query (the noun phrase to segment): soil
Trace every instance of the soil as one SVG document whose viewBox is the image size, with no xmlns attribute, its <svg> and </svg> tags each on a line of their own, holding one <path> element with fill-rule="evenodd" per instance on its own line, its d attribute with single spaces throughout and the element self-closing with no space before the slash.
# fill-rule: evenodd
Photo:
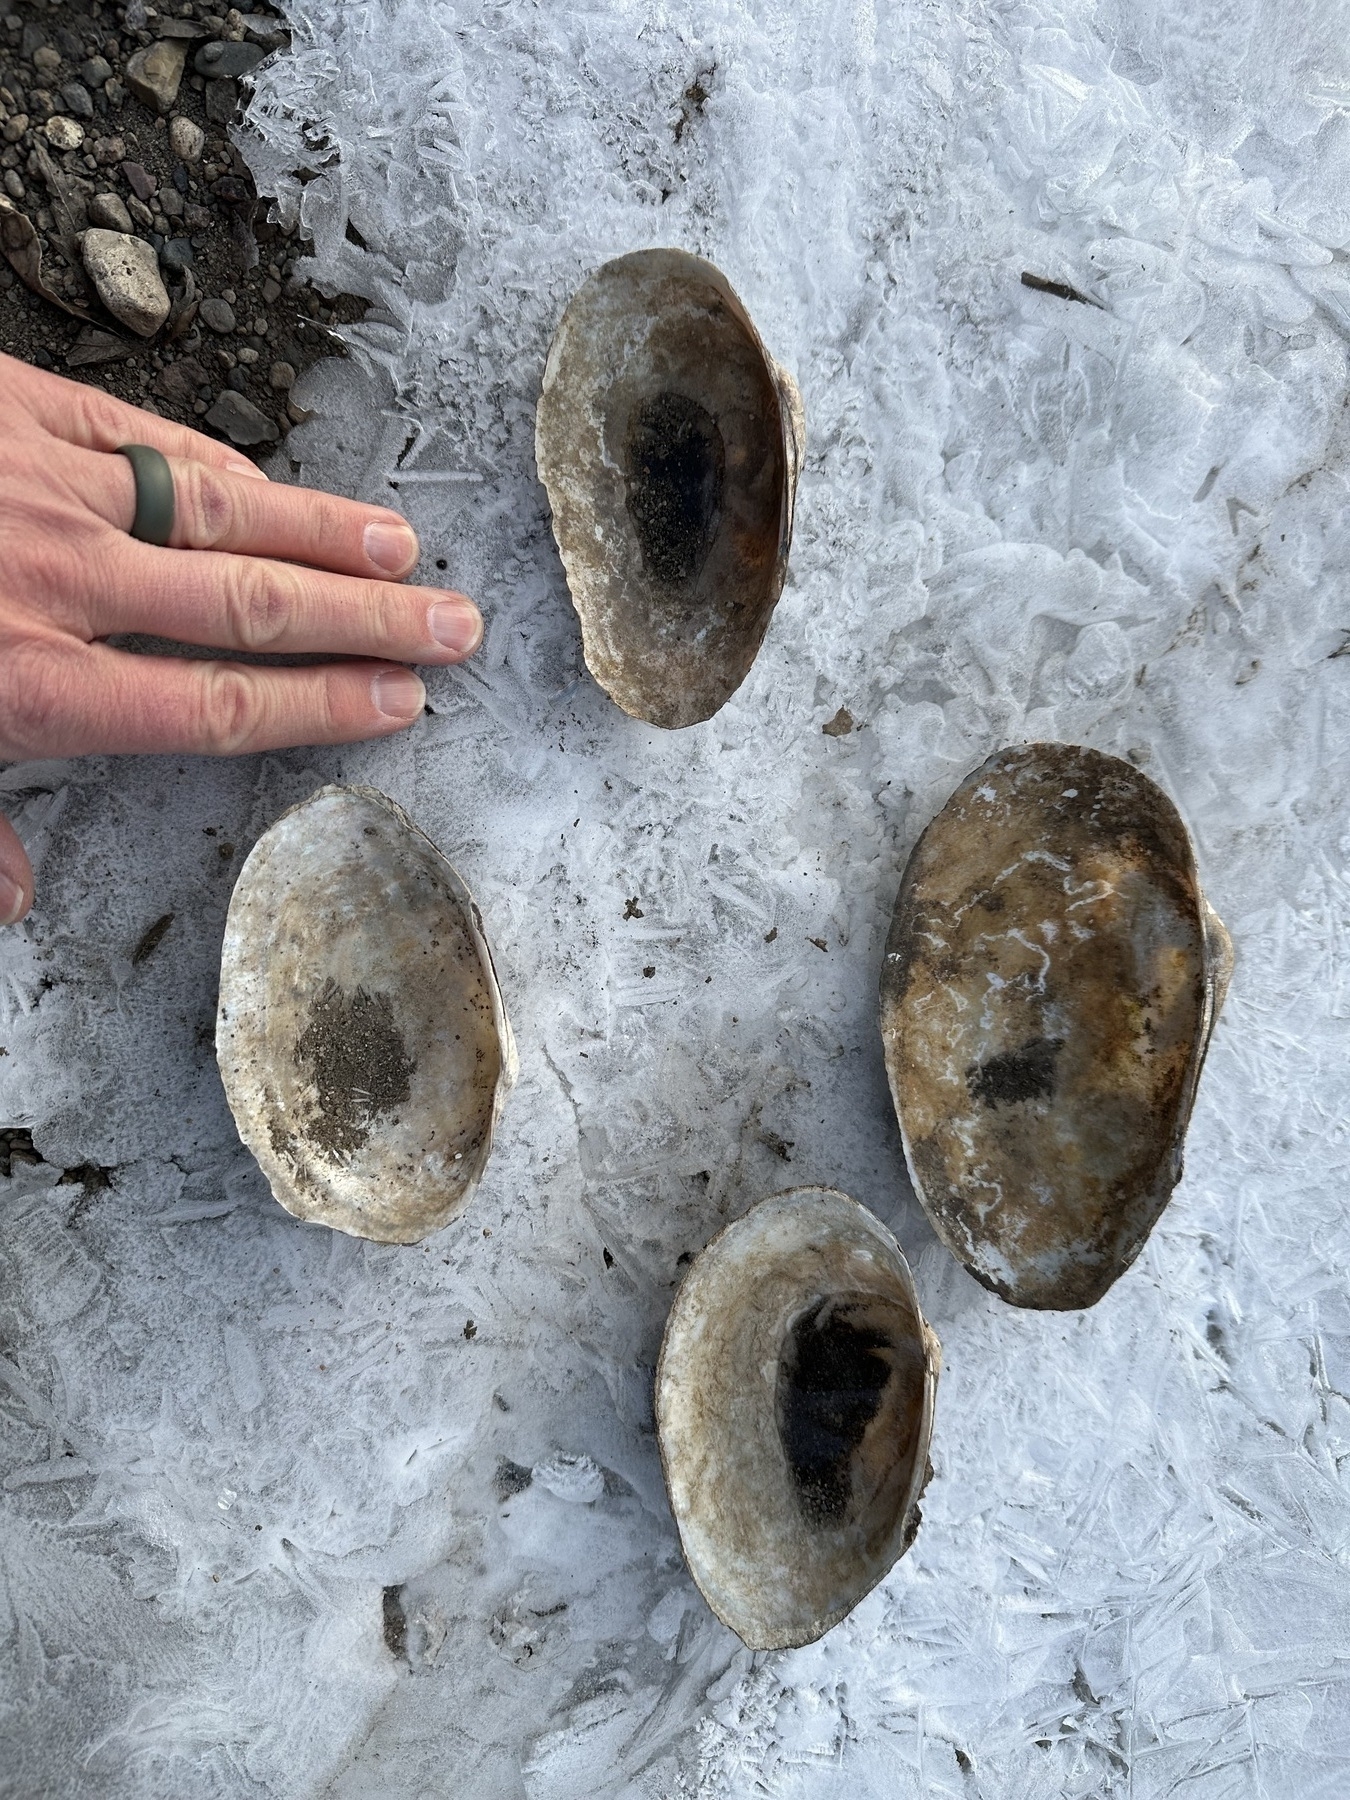
<svg viewBox="0 0 1350 1800">
<path fill-rule="evenodd" d="M 332 327 L 361 317 L 365 303 L 345 296 L 329 300 L 294 277 L 302 240 L 272 219 L 229 135 L 247 100 L 248 78 L 209 78 L 192 67 L 203 50 L 227 67 L 283 50 L 289 41 L 283 20 L 269 11 L 217 11 L 209 0 L 154 9 L 137 0 L 124 7 L 93 0 L 0 0 L 0 204 L 32 223 L 41 252 L 41 281 L 51 294 L 89 316 L 75 318 L 21 280 L 16 255 L 0 255 L 0 349 L 30 363 L 94 384 L 134 404 L 236 444 L 248 454 L 262 456 L 303 416 L 289 396 L 295 379 L 318 358 L 343 352 Z M 89 205 L 111 194 L 126 208 L 135 234 L 153 246 L 172 308 L 164 326 L 147 341 L 106 313 L 80 260 L 79 234 L 91 224 Z M 187 66 L 166 116 L 131 93 L 127 65 L 139 50 L 172 41 L 186 44 Z M 258 409 L 262 421 L 218 427 L 207 416 L 230 388 Z M 180 119 L 204 133 L 199 155 L 182 157 L 174 148 L 195 136 Z M 79 131 L 82 142 L 62 149 Z"/>
</svg>

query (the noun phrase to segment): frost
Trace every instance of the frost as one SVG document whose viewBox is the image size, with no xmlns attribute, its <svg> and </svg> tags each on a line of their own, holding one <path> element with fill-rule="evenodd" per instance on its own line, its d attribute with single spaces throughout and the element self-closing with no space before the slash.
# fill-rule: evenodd
<svg viewBox="0 0 1350 1800">
<path fill-rule="evenodd" d="M 0 947 L 0 1123 L 29 1126 L 50 1164 L 113 1169 L 107 1189 L 33 1169 L 0 1186 L 4 1777 L 22 1794 L 619 1798 L 1340 1800 L 1350 1786 L 1350 1342 L 1345 1023 L 1350 1014 L 1346 366 L 1350 60 L 1342 8 L 1251 0 L 1032 0 L 1004 7 L 939 0 L 691 0 L 686 4 L 295 0 L 296 51 L 261 72 L 244 146 L 265 188 L 313 233 L 315 278 L 371 297 L 372 313 L 298 398 L 314 410 L 272 472 L 400 506 L 423 535 L 423 579 L 457 582 L 483 600 L 489 636 L 472 666 L 430 677 L 431 715 L 397 741 L 218 764 L 174 758 L 52 763 L 0 771 L 0 787 L 41 862 L 41 909 Z M 1001 742 L 1040 734 L 1131 755 L 1178 798 L 1240 959 L 1187 1142 L 1187 1176 L 1138 1263 L 1089 1315 L 1019 1315 L 976 1287 L 936 1244 L 908 1190 L 882 1069 L 875 994 L 891 902 L 911 843 L 956 782 Z M 211 1057 L 215 970 L 231 881 L 260 830 L 325 780 L 370 781 L 409 808 L 479 895 L 523 1062 L 491 1164 L 468 1214 L 424 1248 L 366 1246 L 288 1218 L 237 1144 Z M 664 1317 L 689 1254 L 766 1193 L 810 1181 L 842 1185 L 898 1231 L 946 1356 L 922 1531 L 894 1575 L 818 1647 L 753 1660 L 702 1606 L 682 1569 L 652 1433 L 651 1385 Z M 588 680 L 532 460 L 533 409 L 548 340 L 570 292 L 606 256 L 664 242 L 712 256 L 803 390 L 809 434 L 789 583 L 750 679 L 713 721 L 669 737 L 619 716 Z M 1023 271 L 1088 296 L 1087 305 L 1021 284 Z M 173 930 L 137 965 L 146 930 L 172 912 Z"/>
</svg>

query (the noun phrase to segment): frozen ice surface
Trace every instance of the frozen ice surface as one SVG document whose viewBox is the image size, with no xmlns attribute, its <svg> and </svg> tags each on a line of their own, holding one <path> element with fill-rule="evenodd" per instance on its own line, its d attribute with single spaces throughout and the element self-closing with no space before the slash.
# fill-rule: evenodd
<svg viewBox="0 0 1350 1800">
<path fill-rule="evenodd" d="M 687 0 L 681 4 L 295 0 L 296 51 L 261 74 L 247 150 L 265 186 L 313 232 L 316 278 L 375 302 L 346 362 L 321 369 L 277 474 L 400 505 L 490 620 L 477 662 L 430 679 L 433 714 L 398 742 L 217 765 L 168 758 L 12 768 L 0 780 L 41 865 L 40 910 L 0 951 L 0 1119 L 29 1124 L 50 1163 L 110 1168 L 109 1187 L 31 1169 L 0 1185 L 4 1794 L 683 1800 L 969 1800 L 1342 1800 L 1350 1790 L 1350 1214 L 1345 1201 L 1350 982 L 1349 639 L 1350 51 L 1343 4 L 1156 0 Z M 888 913 L 908 846 L 957 780 L 996 745 L 1041 735 L 1131 754 L 1179 800 L 1240 960 L 1198 1099 L 1184 1182 L 1136 1266 L 1086 1315 L 1020 1315 L 975 1286 L 936 1244 L 908 1189 L 884 1083 L 874 995 Z M 332 779 L 374 783 L 411 810 L 480 896 L 523 1060 L 491 1166 L 467 1216 L 416 1250 L 363 1245 L 285 1216 L 238 1145 L 212 1062 L 214 974 L 229 886 L 250 843 L 282 808 Z M 749 1204 L 783 1185 L 843 1186 L 899 1232 L 946 1354 L 924 1524 L 912 1553 L 817 1647 L 751 1658 L 709 1615 L 682 1569 L 651 1432 L 652 1364 L 682 1260 Z M 666 242 L 712 256 L 803 389 L 810 435 L 790 581 L 750 680 L 713 721 L 667 736 L 620 716 L 588 679 L 532 461 L 532 413 L 549 336 L 571 290 L 606 256 Z M 1088 305 L 1023 287 L 1022 270 L 1078 288 Z M 148 924 L 174 914 L 154 954 L 130 958 Z"/>
</svg>

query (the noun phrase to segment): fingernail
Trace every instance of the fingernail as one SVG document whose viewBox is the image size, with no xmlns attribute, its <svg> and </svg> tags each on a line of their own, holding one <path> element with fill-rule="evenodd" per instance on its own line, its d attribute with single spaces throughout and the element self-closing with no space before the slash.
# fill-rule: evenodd
<svg viewBox="0 0 1350 1800">
<path fill-rule="evenodd" d="M 242 458 L 236 458 L 230 460 L 226 465 L 227 472 L 258 478 L 265 481 L 269 479 L 263 470 L 250 460 Z"/>
<path fill-rule="evenodd" d="M 388 718 L 409 722 L 423 712 L 426 702 L 425 689 L 420 679 L 409 669 L 390 669 L 380 673 L 372 680 L 372 699 L 378 711 Z"/>
<path fill-rule="evenodd" d="M 24 889 L 8 875 L 0 872 L 0 926 L 8 926 L 17 922 L 26 910 L 26 897 Z"/>
<path fill-rule="evenodd" d="M 390 520 L 378 520 L 366 525 L 363 539 L 365 554 L 375 566 L 391 574 L 402 573 L 416 558 L 418 547 L 416 535 L 407 524 Z"/>
<path fill-rule="evenodd" d="M 462 655 L 467 655 L 477 648 L 483 636 L 483 622 L 477 608 L 467 599 L 457 596 L 436 601 L 429 607 L 427 616 L 429 633 L 433 640 L 443 647 Z"/>
</svg>

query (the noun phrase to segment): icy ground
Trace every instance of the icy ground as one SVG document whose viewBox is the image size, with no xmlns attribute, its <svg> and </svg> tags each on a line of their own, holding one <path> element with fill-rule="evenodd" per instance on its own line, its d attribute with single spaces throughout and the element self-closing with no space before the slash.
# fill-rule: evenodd
<svg viewBox="0 0 1350 1800">
<path fill-rule="evenodd" d="M 297 50 L 262 78 L 249 153 L 262 182 L 313 229 L 317 277 L 377 302 L 346 363 L 324 368 L 289 448 L 297 479 L 399 504 L 490 620 L 476 665 L 430 679 L 434 715 L 397 743 L 244 762 L 88 761 L 0 773 L 40 864 L 40 910 L 0 948 L 0 1123 L 28 1123 L 51 1164 L 109 1167 L 107 1188 L 29 1170 L 0 1185 L 4 1795 L 474 1800 L 932 1800 L 1344 1800 L 1350 1785 L 1350 1230 L 1346 1196 L 1350 915 L 1347 335 L 1350 331 L 1350 43 L 1343 0 L 857 0 L 595 0 L 296 0 Z M 1042 735 L 1132 754 L 1178 798 L 1240 959 L 1191 1127 L 1187 1177 L 1137 1265 L 1086 1315 L 1020 1315 L 975 1286 L 936 1243 L 908 1189 L 884 1084 L 874 999 L 885 926 L 907 848 L 961 774 L 999 743 Z M 466 1217 L 420 1249 L 376 1248 L 289 1219 L 237 1144 L 211 1055 L 215 971 L 227 894 L 247 847 L 282 807 L 333 778 L 376 783 L 409 808 L 478 892 L 524 1066 L 485 1182 Z M 652 1364 L 682 1258 L 760 1196 L 809 1181 L 842 1185 L 898 1231 L 946 1353 L 924 1526 L 912 1552 L 856 1614 L 810 1650 L 753 1657 L 710 1617 L 681 1566 L 650 1427 Z M 668 736 L 624 719 L 588 680 L 532 460 L 533 409 L 549 335 L 572 289 L 604 257 L 644 244 L 683 244 L 718 261 L 803 389 L 810 438 L 789 584 L 751 679 L 713 722 Z M 1027 290 L 1021 271 L 1072 284 L 1097 306 Z M 139 966 L 130 951 L 164 912 L 174 924 Z"/>
</svg>

